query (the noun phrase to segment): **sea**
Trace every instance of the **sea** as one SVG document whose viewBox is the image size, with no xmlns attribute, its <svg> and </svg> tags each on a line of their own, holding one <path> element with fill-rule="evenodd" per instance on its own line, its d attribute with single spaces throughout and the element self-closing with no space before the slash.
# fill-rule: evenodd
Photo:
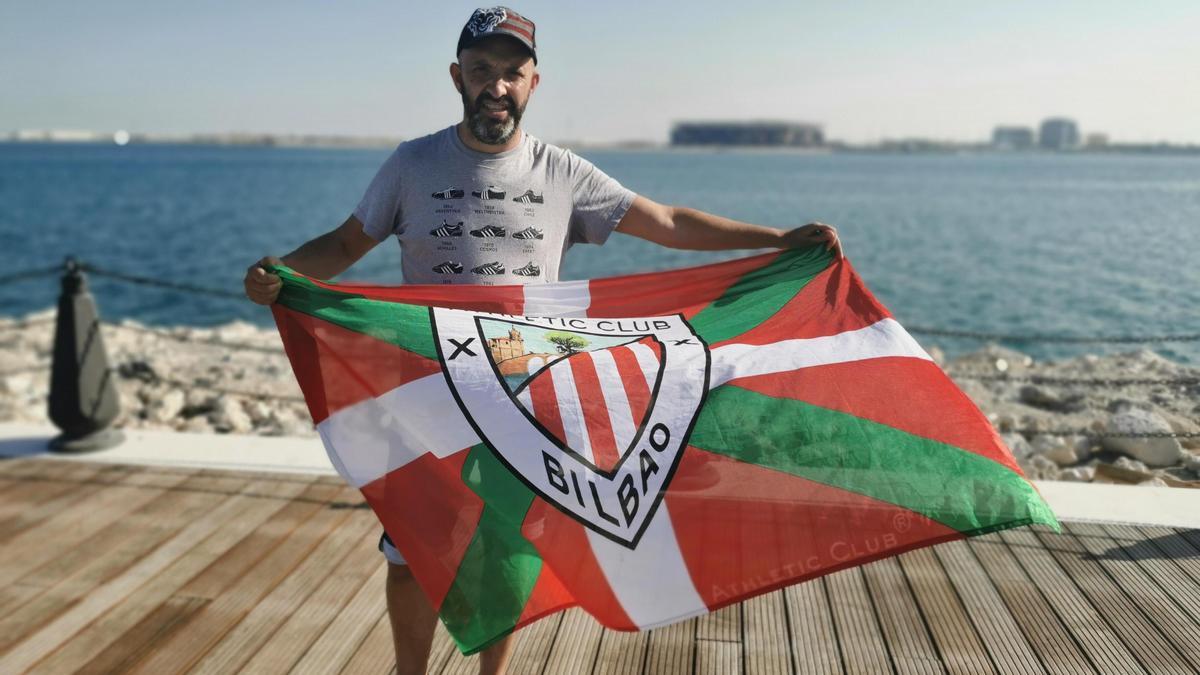
<svg viewBox="0 0 1200 675">
<path fill-rule="evenodd" d="M 847 256 L 874 293 L 902 323 L 912 327 L 1032 336 L 1156 336 L 1200 333 L 1200 156 L 1017 153 L 943 154 L 821 154 L 775 151 L 604 150 L 580 150 L 580 154 L 633 190 L 659 202 L 692 207 L 731 218 L 778 227 L 791 227 L 818 220 L 838 227 Z M 59 265 L 68 255 L 107 270 L 239 293 L 245 268 L 265 254 L 280 255 L 343 222 L 389 150 L 147 145 L 0 144 L 0 279 L 25 270 Z M 103 318 L 116 321 L 127 317 L 158 326 L 222 324 L 237 319 L 270 326 L 270 312 L 245 300 L 198 295 L 94 276 L 89 282 Z M 688 266 L 740 256 L 749 252 L 700 253 L 666 249 L 616 234 L 603 246 L 577 246 L 568 253 L 563 278 L 582 279 Z M 46 276 L 0 284 L 0 315 L 21 316 L 55 304 L 58 279 Z M 386 241 L 342 277 L 396 284 L 401 278 L 398 244 Z M 1047 342 L 1021 339 L 1005 343 L 1043 360 L 1130 350 L 1139 345 Z M 1200 341 L 1150 343 L 1146 346 L 1173 360 L 1200 364 Z M 982 340 L 919 334 L 917 339 L 955 354 L 980 347 Z"/>
</svg>

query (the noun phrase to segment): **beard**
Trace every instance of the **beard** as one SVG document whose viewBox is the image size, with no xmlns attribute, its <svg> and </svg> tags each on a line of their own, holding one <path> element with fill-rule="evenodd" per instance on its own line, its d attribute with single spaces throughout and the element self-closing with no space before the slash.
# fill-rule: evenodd
<svg viewBox="0 0 1200 675">
<path fill-rule="evenodd" d="M 524 111 L 524 106 L 518 107 L 513 99 L 508 96 L 497 99 L 483 92 L 472 102 L 468 99 L 465 89 L 461 95 L 467 125 L 472 134 L 479 142 L 489 145 L 502 145 L 511 139 L 518 127 Z M 485 101 L 505 103 L 508 114 L 504 120 L 496 120 L 489 117 L 483 106 Z"/>
</svg>

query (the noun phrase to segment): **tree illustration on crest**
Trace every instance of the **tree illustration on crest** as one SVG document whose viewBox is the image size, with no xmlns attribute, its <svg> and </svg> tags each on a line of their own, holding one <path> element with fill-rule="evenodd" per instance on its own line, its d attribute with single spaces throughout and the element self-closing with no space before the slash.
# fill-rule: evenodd
<svg viewBox="0 0 1200 675">
<path fill-rule="evenodd" d="M 545 339 L 554 344 L 559 352 L 565 355 L 569 356 L 578 352 L 589 344 L 587 340 L 573 333 L 568 332 L 554 331 L 546 334 Z"/>
</svg>

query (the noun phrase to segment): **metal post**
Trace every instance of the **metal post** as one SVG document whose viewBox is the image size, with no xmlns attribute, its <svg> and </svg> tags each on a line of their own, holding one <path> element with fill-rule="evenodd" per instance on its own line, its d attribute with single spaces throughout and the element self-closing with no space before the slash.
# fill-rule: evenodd
<svg viewBox="0 0 1200 675">
<path fill-rule="evenodd" d="M 51 441 L 50 449 L 61 452 L 88 452 L 113 446 L 125 440 L 122 431 L 108 428 L 119 413 L 119 398 L 100 331 L 100 324 L 94 299 L 88 290 L 85 276 L 76 260 L 69 257 L 65 261 L 57 312 L 49 403 L 49 417 L 63 433 Z"/>
</svg>

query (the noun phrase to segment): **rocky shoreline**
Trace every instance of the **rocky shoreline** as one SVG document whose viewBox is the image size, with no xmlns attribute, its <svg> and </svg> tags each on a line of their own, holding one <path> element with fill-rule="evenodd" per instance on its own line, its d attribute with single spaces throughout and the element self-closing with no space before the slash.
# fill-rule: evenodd
<svg viewBox="0 0 1200 675">
<path fill-rule="evenodd" d="M 1200 432 L 1200 369 L 1175 363 L 1147 350 L 1042 362 L 1015 350 L 991 345 L 948 361 L 937 346 L 926 344 L 926 349 L 985 413 L 1031 478 L 1200 488 L 1200 437 L 1172 437 Z M 116 373 L 122 411 L 116 426 L 129 429 L 171 429 L 185 432 L 315 436 L 311 421 L 276 332 L 239 321 L 212 328 L 179 327 L 156 330 L 128 320 L 104 327 L 103 338 Z M 53 332 L 53 309 L 19 318 L 0 318 L 0 421 L 48 423 L 46 407 Z M 1137 379 L 1139 384 L 1117 383 L 1113 380 Z M 1129 437 L 1147 432 L 1158 436 Z"/>
</svg>

